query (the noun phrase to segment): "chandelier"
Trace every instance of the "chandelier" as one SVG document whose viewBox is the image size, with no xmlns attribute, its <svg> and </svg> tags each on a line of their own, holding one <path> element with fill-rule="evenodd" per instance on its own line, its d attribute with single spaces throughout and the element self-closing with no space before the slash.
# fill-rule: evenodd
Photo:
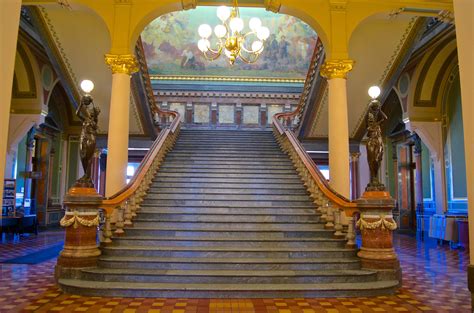
<svg viewBox="0 0 474 313">
<path fill-rule="evenodd" d="M 212 29 L 210 25 L 206 24 L 199 25 L 198 32 L 201 38 L 198 42 L 198 47 L 207 60 L 213 61 L 220 57 L 222 53 L 229 59 L 229 63 L 233 65 L 238 57 L 246 63 L 255 63 L 264 49 L 264 43 L 270 34 L 269 28 L 262 26 L 261 20 L 257 17 L 252 17 L 249 21 L 249 26 L 250 30 L 246 33 L 242 32 L 244 28 L 244 22 L 240 17 L 239 9 L 237 4 L 237 0 L 234 0 L 232 9 L 225 6 L 218 7 L 217 12 L 217 16 L 223 23 L 214 27 L 214 33 L 217 38 L 216 48 L 211 48 L 210 38 L 212 34 Z"/>
</svg>

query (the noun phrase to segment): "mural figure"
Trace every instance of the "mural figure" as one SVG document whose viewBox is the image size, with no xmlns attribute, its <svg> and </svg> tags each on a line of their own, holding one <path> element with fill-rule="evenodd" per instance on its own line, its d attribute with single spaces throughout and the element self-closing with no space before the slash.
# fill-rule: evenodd
<svg viewBox="0 0 474 313">
<path fill-rule="evenodd" d="M 82 128 L 80 138 L 80 153 L 81 161 L 85 174 L 76 182 L 75 186 L 82 187 L 89 187 L 93 189 L 94 185 L 91 178 L 92 159 L 96 148 L 96 138 L 98 130 L 98 117 L 100 113 L 100 109 L 94 105 L 92 97 L 89 94 L 82 97 L 79 106 L 76 111 L 76 114 L 82 122 Z"/>
<path fill-rule="evenodd" d="M 388 118 L 381 109 L 381 103 L 377 100 L 372 100 L 369 107 L 366 120 L 367 124 L 367 134 L 368 140 L 366 145 L 368 162 L 370 173 L 370 181 L 366 188 L 366 191 L 381 191 L 385 190 L 385 186 L 378 180 L 378 174 L 383 156 L 384 149 L 383 144 L 381 127 L 380 124 Z"/>
</svg>

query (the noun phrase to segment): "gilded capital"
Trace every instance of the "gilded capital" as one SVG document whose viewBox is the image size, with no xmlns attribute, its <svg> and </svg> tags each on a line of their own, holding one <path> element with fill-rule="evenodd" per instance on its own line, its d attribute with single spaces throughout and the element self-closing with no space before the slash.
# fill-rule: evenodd
<svg viewBox="0 0 474 313">
<path fill-rule="evenodd" d="M 349 59 L 345 60 L 331 60 L 327 61 L 322 65 L 320 73 L 321 75 L 322 76 L 328 79 L 339 78 L 347 79 L 347 73 L 351 71 L 355 62 L 352 60 Z"/>
<path fill-rule="evenodd" d="M 110 68 L 113 73 L 119 73 L 131 75 L 139 70 L 137 61 L 134 55 L 130 54 L 124 54 L 120 55 L 112 54 L 105 54 L 105 62 Z"/>
</svg>

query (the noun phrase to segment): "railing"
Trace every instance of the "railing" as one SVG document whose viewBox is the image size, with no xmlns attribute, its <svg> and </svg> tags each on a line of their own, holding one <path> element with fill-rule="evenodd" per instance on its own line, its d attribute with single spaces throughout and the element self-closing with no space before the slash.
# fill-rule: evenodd
<svg viewBox="0 0 474 313">
<path fill-rule="evenodd" d="M 156 105 L 149 75 L 145 61 L 143 49 L 140 39 L 136 46 L 136 50 L 138 57 L 140 70 L 146 91 L 148 103 L 156 121 L 166 121 L 160 125 L 161 130 L 147 153 L 140 164 L 130 182 L 121 190 L 112 196 L 103 200 L 101 206 L 105 214 L 100 236 L 101 242 L 106 243 L 111 243 L 112 231 L 118 236 L 124 233 L 124 227 L 129 226 L 133 224 L 133 220 L 151 184 L 154 177 L 166 155 L 172 148 L 176 140 L 180 130 L 180 115 L 178 112 L 161 109 Z"/>
<path fill-rule="evenodd" d="M 348 246 L 355 246 L 355 230 L 353 216 L 358 210 L 356 203 L 349 200 L 335 191 L 328 183 L 311 158 L 305 150 L 297 138 L 293 130 L 298 128 L 303 113 L 323 55 L 322 43 L 318 40 L 310 65 L 306 79 L 304 89 L 297 108 L 292 112 L 288 112 L 275 114 L 272 118 L 274 135 L 283 151 L 289 155 L 299 174 L 303 180 L 315 203 L 318 211 L 322 214 L 321 219 L 326 222 L 325 228 L 334 229 L 336 237 L 345 238 L 348 240 Z M 346 236 L 342 232 L 344 220 L 347 220 L 348 228 Z"/>
<path fill-rule="evenodd" d="M 302 120 L 305 109 L 306 108 L 313 84 L 318 72 L 318 68 L 321 60 L 322 60 L 324 53 L 323 45 L 320 39 L 318 37 L 311 59 L 304 86 L 303 91 L 296 108 L 294 111 L 292 111 L 280 116 L 283 117 L 282 123 L 288 128 L 294 130 L 298 129 Z"/>
</svg>

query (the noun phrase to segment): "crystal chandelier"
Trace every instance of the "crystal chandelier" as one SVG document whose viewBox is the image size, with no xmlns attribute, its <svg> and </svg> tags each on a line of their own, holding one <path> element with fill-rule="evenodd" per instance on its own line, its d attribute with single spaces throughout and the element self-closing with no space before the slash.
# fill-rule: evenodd
<svg viewBox="0 0 474 313">
<path fill-rule="evenodd" d="M 246 33 L 242 32 L 244 28 L 244 22 L 240 17 L 237 0 L 234 0 L 232 9 L 225 6 L 218 7 L 217 12 L 217 16 L 223 23 L 214 27 L 214 33 L 217 38 L 217 46 L 215 49 L 211 48 L 211 43 L 209 39 L 212 34 L 212 29 L 210 25 L 206 24 L 199 25 L 198 32 L 201 38 L 198 42 L 198 47 L 207 60 L 213 61 L 220 57 L 222 53 L 229 59 L 229 63 L 233 65 L 238 57 L 246 63 L 255 63 L 264 49 L 264 43 L 270 34 L 269 28 L 263 26 L 260 18 L 254 17 L 249 20 L 249 25 L 250 31 Z M 252 42 L 250 48 L 246 45 Z"/>
</svg>

